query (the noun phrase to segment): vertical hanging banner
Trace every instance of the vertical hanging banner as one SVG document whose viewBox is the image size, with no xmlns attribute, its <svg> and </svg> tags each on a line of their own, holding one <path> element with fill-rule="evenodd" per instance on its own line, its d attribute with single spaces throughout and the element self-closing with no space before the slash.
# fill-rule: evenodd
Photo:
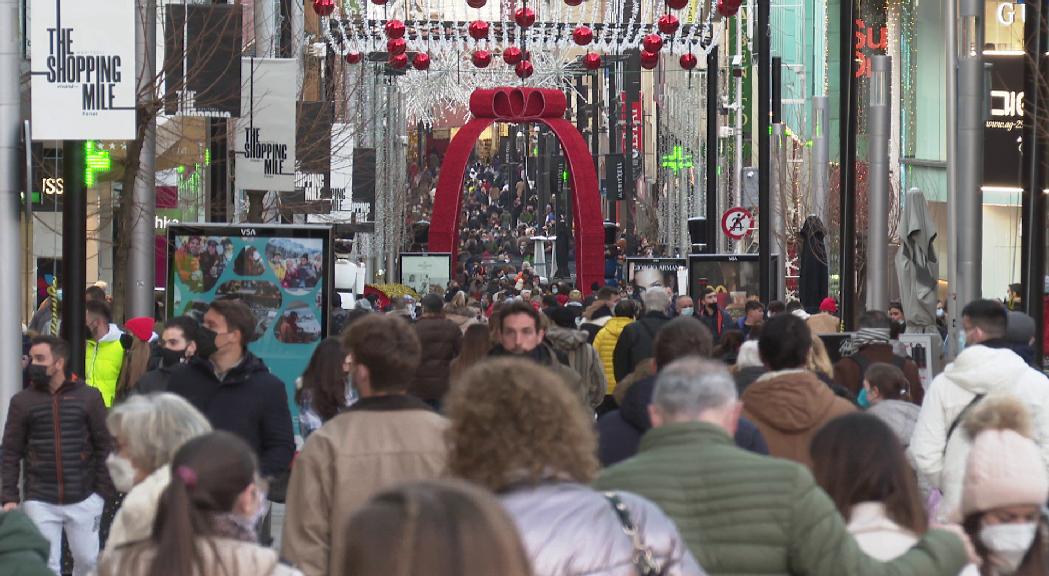
<svg viewBox="0 0 1049 576">
<path fill-rule="evenodd" d="M 233 118 L 239 116 L 241 105 L 242 4 L 175 4 L 167 4 L 165 18 L 164 75 L 165 79 L 164 112 L 169 115 L 198 116 L 224 118 Z"/>
<path fill-rule="evenodd" d="M 292 59 L 266 59 L 244 58 L 241 68 L 245 71 L 240 116 L 236 124 L 236 184 L 239 189 L 292 192 L 295 188 L 296 136 L 296 61 Z"/>
<path fill-rule="evenodd" d="M 354 216 L 352 190 L 352 181 L 354 138 L 351 124 L 336 123 L 331 126 L 330 135 L 330 161 L 329 184 L 316 198 L 307 188 L 305 195 L 307 199 L 319 204 L 319 208 L 316 212 L 307 214 L 307 223 L 332 224 L 364 222 L 362 215 Z M 308 173 L 302 177 L 310 177 Z"/>
<path fill-rule="evenodd" d="M 313 101 L 298 102 L 297 114 L 296 141 L 301 159 L 296 170 L 295 179 L 295 193 L 284 195 L 283 202 L 294 201 L 297 205 L 296 213 L 307 213 L 307 222 L 315 222 L 309 217 L 319 214 L 328 214 L 331 210 L 332 199 L 328 183 L 331 161 L 332 103 Z"/>
<path fill-rule="evenodd" d="M 135 0 L 31 0 L 31 42 L 32 136 L 34 140 L 131 140 L 135 138 L 136 98 L 135 41 Z"/>
</svg>

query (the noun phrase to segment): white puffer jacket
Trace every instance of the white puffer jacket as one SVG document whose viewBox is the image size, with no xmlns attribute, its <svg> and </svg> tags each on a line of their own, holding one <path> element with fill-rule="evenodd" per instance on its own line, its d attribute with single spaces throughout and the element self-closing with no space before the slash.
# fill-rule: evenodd
<svg viewBox="0 0 1049 576">
<path fill-rule="evenodd" d="M 1049 471 L 1049 378 L 1028 366 L 1020 357 L 1010 350 L 977 345 L 967 348 L 934 379 L 925 396 L 908 451 L 920 474 L 944 494 L 937 516 L 942 521 L 948 520 L 960 506 L 963 479 L 970 443 L 960 422 L 948 439 L 948 430 L 966 407 L 979 394 L 1006 394 L 1018 398 L 1030 411 L 1034 426 L 1035 442 L 1039 445 L 1045 465 Z"/>
</svg>

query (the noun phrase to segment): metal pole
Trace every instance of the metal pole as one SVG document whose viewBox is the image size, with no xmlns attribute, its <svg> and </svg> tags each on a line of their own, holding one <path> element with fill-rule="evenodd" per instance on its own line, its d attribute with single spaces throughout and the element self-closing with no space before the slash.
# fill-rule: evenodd
<svg viewBox="0 0 1049 576">
<path fill-rule="evenodd" d="M 868 212 L 866 279 L 866 310 L 888 310 L 888 209 L 890 189 L 889 178 L 889 156 L 891 89 L 891 56 L 876 55 L 871 58 L 872 75 L 870 83 L 869 162 Z"/>
<path fill-rule="evenodd" d="M 607 75 L 608 143 L 608 155 L 605 162 L 610 162 L 613 154 L 619 153 L 618 108 L 618 93 L 616 83 L 617 68 L 621 65 L 617 62 L 609 66 Z M 610 195 L 608 199 L 608 221 L 617 222 L 617 204 L 618 198 L 614 195 Z M 610 192 L 612 188 L 612 182 L 605 183 Z M 606 170 L 607 175 L 612 173 Z"/>
<path fill-rule="evenodd" d="M 261 58 L 273 57 L 275 53 L 276 21 L 277 4 L 272 0 L 254 0 L 254 13 L 255 56 Z"/>
<path fill-rule="evenodd" d="M 623 220 L 623 227 L 626 234 L 628 255 L 636 254 L 637 248 L 637 239 L 635 225 L 636 180 L 638 176 L 634 170 L 634 130 L 633 105 L 640 97 L 640 51 L 632 50 L 624 66 L 623 81 L 624 79 L 625 135 L 626 148 L 625 159 L 625 180 Z"/>
<path fill-rule="evenodd" d="M 785 150 L 784 125 L 780 122 L 774 122 L 772 126 L 772 163 L 771 206 L 773 254 L 778 256 L 771 281 L 775 289 L 769 299 L 780 299 L 785 290 L 785 268 L 783 264 L 784 245 L 785 201 Z"/>
<path fill-rule="evenodd" d="M 982 15 L 984 8 L 982 0 L 960 0 L 959 5 L 960 23 L 956 53 L 958 59 L 957 82 L 956 164 L 954 165 L 957 203 L 954 208 L 959 232 L 957 239 L 957 287 L 960 303 L 967 303 L 981 297 L 982 273 L 981 263 L 982 253 L 982 181 L 984 114 L 983 20 Z M 1035 117 L 1043 111 L 1036 107 Z"/>
<path fill-rule="evenodd" d="M 759 191 L 759 256 L 760 300 L 766 303 L 770 301 L 771 287 L 771 231 L 770 174 L 771 163 L 770 152 L 770 43 L 769 14 L 771 0 L 757 0 L 757 25 L 758 65 L 758 165 Z"/>
<path fill-rule="evenodd" d="M 0 262 L 4 262 L 6 281 L 0 283 L 0 426 L 4 426 L 11 397 L 21 390 L 21 340 L 20 323 L 22 288 L 21 278 L 22 262 L 18 205 L 20 188 L 19 146 L 20 118 L 20 50 L 18 28 L 18 2 L 14 0 L 0 0 L 0 79 L 0 142 L 0 225 Z M 26 188 L 24 202 L 31 205 L 31 188 Z"/>
<path fill-rule="evenodd" d="M 843 0 L 841 4 L 840 33 L 841 38 L 840 55 L 840 137 L 839 242 L 840 246 L 839 265 L 840 274 L 839 293 L 841 315 L 846 330 L 852 330 L 854 322 L 854 297 L 856 285 L 855 266 L 855 210 L 856 96 L 854 81 L 854 61 L 852 57 L 852 40 L 854 36 L 854 0 Z"/>
<path fill-rule="evenodd" d="M 965 303 L 958 298 L 958 277 L 957 260 L 959 231 L 955 206 L 957 199 L 957 175 L 954 168 L 957 164 L 957 97 L 956 0 L 943 0 L 944 14 L 946 69 L 946 125 L 947 199 L 948 224 L 947 229 L 948 263 L 948 290 L 947 303 L 948 335 L 945 353 L 945 360 L 953 359 L 960 350 L 958 339 L 961 328 L 961 310 Z"/>
<path fill-rule="evenodd" d="M 829 180 L 829 138 L 827 132 L 828 97 L 824 96 L 813 97 L 813 140 L 812 167 L 812 182 L 811 186 L 813 197 L 812 213 L 816 214 L 826 225 L 827 221 L 827 200 Z"/>
<path fill-rule="evenodd" d="M 782 123 L 782 58 L 774 55 L 771 59 L 771 121 L 773 124 Z"/>
<path fill-rule="evenodd" d="M 61 309 L 61 334 L 70 346 L 70 356 L 69 371 L 83 378 L 84 372 L 86 329 L 85 325 L 86 249 L 87 190 L 83 181 L 85 141 L 65 141 L 63 149 L 63 173 L 64 185 L 62 225 L 63 272 L 62 283 L 63 295 Z"/>
<path fill-rule="evenodd" d="M 1023 122 L 1022 161 L 1024 180 L 1024 190 L 1022 208 L 1022 254 L 1021 279 L 1024 292 L 1023 299 L 1027 313 L 1031 315 L 1039 328 L 1043 323 L 1043 307 L 1045 268 L 1045 222 L 1046 213 L 1044 156 L 1046 151 L 1046 130 L 1049 125 L 1044 79 L 1045 67 L 1043 53 L 1048 45 L 1046 15 L 1041 4 L 1036 2 L 1026 4 L 1026 17 L 1024 33 L 1026 54 L 1024 78 L 1025 94 L 1033 94 L 1038 96 L 1025 99 Z M 1042 330 L 1038 328 L 1035 332 L 1035 351 L 1036 365 L 1040 367 L 1042 362 L 1043 338 Z"/>
<path fill-rule="evenodd" d="M 144 115 L 147 123 L 139 155 L 139 166 L 132 193 L 132 200 L 127 275 L 127 296 L 126 318 L 144 316 L 153 318 L 155 309 L 155 213 L 156 203 L 155 180 L 156 136 L 156 117 L 152 110 L 152 101 L 155 97 L 154 82 L 156 74 L 156 0 L 138 0 L 140 16 L 136 32 L 136 48 L 139 61 L 138 82 L 139 114 Z"/>
<path fill-rule="evenodd" d="M 717 253 L 717 244 L 718 230 L 714 223 L 719 217 L 718 202 L 718 183 L 717 170 L 719 165 L 718 158 L 718 134 L 719 130 L 718 115 L 719 48 L 715 45 L 708 54 L 707 61 L 706 123 L 706 164 L 705 168 L 706 182 L 706 246 L 704 252 L 709 253 Z"/>
</svg>

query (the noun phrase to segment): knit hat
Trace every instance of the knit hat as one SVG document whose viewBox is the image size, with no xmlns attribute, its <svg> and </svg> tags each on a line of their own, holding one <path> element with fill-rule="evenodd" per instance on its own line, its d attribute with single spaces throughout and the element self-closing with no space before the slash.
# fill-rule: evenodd
<svg viewBox="0 0 1049 576">
<path fill-rule="evenodd" d="M 1049 481 L 1037 444 L 1013 430 L 994 429 L 981 432 L 976 438 L 970 450 L 966 467 L 963 487 L 960 520 L 971 514 L 1008 506 L 1028 505 L 1043 506 L 1049 497 Z"/>
<path fill-rule="evenodd" d="M 837 313 L 838 307 L 836 302 L 833 298 L 827 297 L 822 300 L 819 307 L 820 312 L 826 312 L 832 314 Z"/>
<path fill-rule="evenodd" d="M 144 342 L 148 342 L 153 337 L 153 330 L 155 323 L 155 319 L 148 317 L 135 317 L 126 321 L 125 328 L 130 332 L 138 339 Z"/>
</svg>

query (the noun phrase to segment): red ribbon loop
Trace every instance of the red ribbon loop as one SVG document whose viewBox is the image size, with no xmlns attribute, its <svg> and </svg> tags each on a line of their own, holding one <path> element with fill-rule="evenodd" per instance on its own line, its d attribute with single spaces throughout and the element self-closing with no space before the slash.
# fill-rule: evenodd
<svg viewBox="0 0 1049 576">
<path fill-rule="evenodd" d="M 472 94 L 470 100 L 470 110 L 475 118 L 493 118 L 501 121 L 520 122 L 546 118 L 562 118 L 567 108 L 567 100 L 564 93 L 554 89 L 530 88 L 499 88 L 495 89 L 479 89 Z"/>
</svg>

